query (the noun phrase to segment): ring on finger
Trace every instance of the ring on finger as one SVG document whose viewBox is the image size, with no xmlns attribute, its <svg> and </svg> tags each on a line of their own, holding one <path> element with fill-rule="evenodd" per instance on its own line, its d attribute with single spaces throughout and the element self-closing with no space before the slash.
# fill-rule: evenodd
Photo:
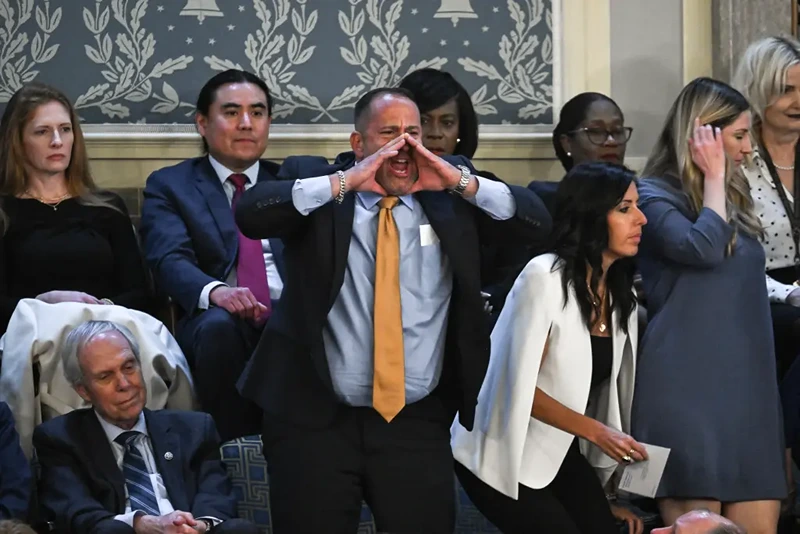
<svg viewBox="0 0 800 534">
<path fill-rule="evenodd" d="M 624 455 L 623 457 L 622 455 L 622 460 L 627 463 L 633 463 L 633 459 L 632 457 L 628 455 Z"/>
</svg>

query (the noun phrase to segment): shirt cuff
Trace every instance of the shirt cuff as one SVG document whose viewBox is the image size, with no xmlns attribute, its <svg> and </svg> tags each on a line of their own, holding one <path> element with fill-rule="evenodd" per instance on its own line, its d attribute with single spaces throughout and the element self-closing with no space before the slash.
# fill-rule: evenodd
<svg viewBox="0 0 800 534">
<path fill-rule="evenodd" d="M 333 199 L 330 180 L 329 176 L 319 176 L 295 181 L 292 191 L 292 197 L 293 203 L 298 212 L 305 216 L 329 202 Z"/>
<path fill-rule="evenodd" d="M 199 520 L 201 519 L 211 521 L 214 528 L 220 524 L 224 521 L 220 519 L 212 516 L 201 516 L 194 518 Z"/>
<path fill-rule="evenodd" d="M 770 284 L 768 293 L 769 301 L 775 303 L 785 303 L 788 297 L 798 286 L 783 284 L 775 284 Z"/>
<path fill-rule="evenodd" d="M 476 196 L 465 199 L 482 210 L 495 220 L 507 220 L 512 218 L 516 213 L 516 202 L 509 188 L 506 184 L 478 176 L 475 176 L 478 182 L 478 188 Z"/>
<path fill-rule="evenodd" d="M 134 510 L 127 513 L 114 516 L 114 519 L 123 522 L 132 528 L 133 528 L 133 523 L 135 518 L 137 514 L 144 515 L 146 514 L 140 510 Z"/>
<path fill-rule="evenodd" d="M 224 282 L 214 281 L 208 284 L 202 289 L 197 305 L 197 309 L 207 310 L 210 306 L 210 295 L 211 291 L 217 287 L 222 286 L 226 286 Z"/>
</svg>

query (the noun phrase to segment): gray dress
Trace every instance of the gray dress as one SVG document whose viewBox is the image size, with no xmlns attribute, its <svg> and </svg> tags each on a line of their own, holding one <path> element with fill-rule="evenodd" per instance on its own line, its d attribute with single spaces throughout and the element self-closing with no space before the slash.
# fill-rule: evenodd
<svg viewBox="0 0 800 534">
<path fill-rule="evenodd" d="M 777 384 L 769 304 L 765 285 L 763 248 L 757 240 L 739 232 L 732 256 L 725 253 L 734 229 L 713 211 L 703 208 L 698 216 L 693 213 L 677 179 L 669 177 L 644 179 L 639 185 L 640 205 L 648 220 L 638 255 L 650 320 L 641 344 L 632 414 L 632 435 L 639 441 L 672 449 L 658 492 L 657 497 L 709 499 L 725 502 L 784 498 L 786 491 L 783 456 L 782 420 Z"/>
</svg>

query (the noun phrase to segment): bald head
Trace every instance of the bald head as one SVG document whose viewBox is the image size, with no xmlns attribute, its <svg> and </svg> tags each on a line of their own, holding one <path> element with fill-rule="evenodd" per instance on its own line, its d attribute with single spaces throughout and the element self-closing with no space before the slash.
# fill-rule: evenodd
<svg viewBox="0 0 800 534">
<path fill-rule="evenodd" d="M 679 517 L 672 526 L 665 527 L 651 530 L 651 534 L 747 534 L 745 530 L 729 520 L 715 513 L 704 510 L 696 510 L 687 513 Z"/>
<path fill-rule="evenodd" d="M 356 130 L 362 134 L 366 133 L 367 125 L 370 121 L 374 105 L 379 101 L 403 100 L 408 101 L 416 107 L 413 96 L 408 90 L 400 88 L 383 87 L 374 89 L 364 94 L 357 102 L 354 109 L 354 125 Z"/>
</svg>

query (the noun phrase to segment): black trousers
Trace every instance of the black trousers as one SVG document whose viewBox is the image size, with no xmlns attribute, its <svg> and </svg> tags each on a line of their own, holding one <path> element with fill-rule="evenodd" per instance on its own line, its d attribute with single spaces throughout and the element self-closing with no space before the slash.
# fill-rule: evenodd
<svg viewBox="0 0 800 534">
<path fill-rule="evenodd" d="M 255 404 L 241 396 L 235 386 L 260 337 L 262 330 L 220 308 L 213 307 L 197 315 L 186 319 L 179 329 L 178 340 L 192 371 L 196 390 L 202 410 L 210 414 L 214 420 L 222 442 L 246 435 L 259 434 L 261 427 L 261 410 Z"/>
<path fill-rule="evenodd" d="M 800 350 L 800 308 L 784 303 L 770 303 L 775 347 L 775 353 L 779 380 L 781 380 L 788 371 Z M 770 270 L 766 273 L 779 282 L 786 284 L 792 284 L 797 278 L 797 271 L 794 266 Z"/>
<path fill-rule="evenodd" d="M 449 429 L 451 421 L 422 419 L 407 415 L 404 410 L 389 424 L 371 408 L 342 407 L 332 424 L 322 430 L 300 427 L 267 414 L 264 418 L 263 446 L 268 467 L 273 534 L 356 534 L 363 500 L 366 501 L 374 516 L 378 532 L 397 534 L 451 534 L 455 526 L 455 483 Z"/>
<path fill-rule="evenodd" d="M 572 444 L 554 480 L 547 487 L 537 490 L 519 484 L 518 500 L 514 500 L 484 483 L 460 463 L 455 462 L 455 471 L 466 493 L 481 513 L 505 534 L 619 534 L 620 530 L 612 514 L 599 479 L 587 460 L 580 453 L 577 438 Z"/>
</svg>

